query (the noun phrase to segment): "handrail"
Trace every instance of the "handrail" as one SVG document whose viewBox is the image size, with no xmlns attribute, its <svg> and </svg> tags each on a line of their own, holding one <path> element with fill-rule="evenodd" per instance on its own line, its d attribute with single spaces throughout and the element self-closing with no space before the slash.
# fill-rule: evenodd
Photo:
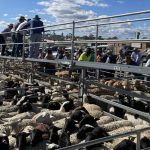
<svg viewBox="0 0 150 150">
<path fill-rule="evenodd" d="M 144 10 L 146 11 L 142 11 L 136 12 L 128 13 L 117 15 L 110 16 L 97 18 L 91 19 L 89 19 L 77 21 L 69 22 L 57 24 L 44 26 L 40 27 L 32 28 L 28 28 L 28 31 L 29 30 L 43 28 L 53 27 L 58 26 L 64 25 L 71 24 L 74 22 L 76 24 L 77 23 L 81 23 L 85 22 L 94 21 L 105 19 L 116 18 L 120 17 L 131 16 L 141 14 L 150 13 L 150 10 Z M 6 34 L 11 33 L 18 33 L 15 31 L 11 31 L 13 32 L 5 32 Z M 24 30 L 20 30 L 19 32 L 24 31 L 26 31 L 27 29 L 22 29 Z"/>
<path fill-rule="evenodd" d="M 150 68 L 148 67 L 135 66 L 122 64 L 111 64 L 107 63 L 93 62 L 79 61 L 75 61 L 74 59 L 73 64 L 74 62 L 74 66 L 79 67 L 89 68 L 102 69 L 112 70 L 119 71 L 130 72 L 143 74 L 150 75 Z M 58 59 L 52 60 L 40 59 L 28 58 L 24 58 L 24 61 L 34 62 L 38 62 L 40 63 L 44 62 L 57 64 L 57 63 L 61 64 L 60 63 L 64 64 L 63 63 L 70 65 L 71 64 L 71 60 L 66 60 Z M 11 59 L 15 60 L 16 58 L 16 57 L 0 56 L 1 59 Z M 17 57 L 17 60 L 22 60 L 21 58 Z"/>
</svg>

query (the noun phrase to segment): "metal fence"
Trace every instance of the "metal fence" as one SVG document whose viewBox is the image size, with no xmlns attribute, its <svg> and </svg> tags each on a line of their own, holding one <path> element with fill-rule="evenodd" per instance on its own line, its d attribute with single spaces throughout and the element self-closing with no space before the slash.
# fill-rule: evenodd
<svg viewBox="0 0 150 150">
<path fill-rule="evenodd" d="M 71 68 L 70 69 L 78 68 L 82 68 L 81 78 L 80 81 L 79 85 L 80 91 L 80 96 L 82 97 L 85 92 L 86 94 L 86 91 L 85 91 L 89 84 L 95 84 L 96 86 L 106 88 L 113 91 L 117 91 L 123 94 L 127 94 L 133 96 L 139 97 L 143 99 L 144 100 L 149 102 L 149 97 L 145 97 L 138 94 L 133 93 L 129 91 L 124 90 L 111 87 L 94 82 L 88 81 L 85 80 L 85 68 L 103 69 L 116 71 L 125 72 L 129 72 L 141 74 L 145 76 L 150 76 L 150 68 L 133 66 L 116 64 L 109 64 L 93 62 L 83 62 L 75 61 L 74 58 L 74 48 L 76 44 L 89 43 L 95 43 L 96 47 L 95 56 L 97 55 L 97 47 L 98 43 L 103 43 L 110 42 L 108 43 L 136 42 L 142 42 L 149 43 L 150 39 L 139 39 L 117 40 L 98 40 L 99 27 L 101 26 L 114 24 L 118 24 L 130 22 L 146 21 L 150 21 L 150 18 L 144 18 L 129 20 L 112 22 L 104 23 L 96 23 L 88 25 L 79 25 L 80 23 L 84 23 L 102 20 L 102 21 L 105 19 L 118 18 L 122 17 L 131 16 L 143 14 L 149 14 L 150 10 L 145 10 L 147 11 L 143 11 L 123 14 L 111 16 L 99 18 L 90 19 L 65 23 L 52 25 L 48 26 L 44 26 L 44 28 L 51 28 L 69 25 L 72 27 L 64 27 L 56 29 L 51 29 L 48 31 L 56 31 L 72 29 L 72 37 L 70 41 L 60 41 L 40 42 L 26 43 L 25 40 L 25 34 L 23 34 L 23 39 L 24 39 L 23 43 L 16 43 L 14 44 L 23 44 L 23 50 L 22 57 L 18 58 L 14 57 L 0 56 L 0 59 L 3 60 L 2 65 L 3 63 L 2 72 L 3 74 L 5 71 L 6 60 L 22 61 L 26 62 L 30 62 L 33 64 L 37 62 L 39 63 L 48 62 L 46 63 L 63 64 L 69 64 L 67 65 Z M 47 44 L 49 43 L 57 45 L 62 44 L 70 44 L 71 46 L 71 60 L 58 60 L 60 59 L 52 60 L 36 59 L 30 58 L 26 58 L 24 57 L 25 49 L 25 45 L 28 45 L 35 44 L 38 43 Z M 70 150 L 77 149 L 95 144 L 106 141 L 116 138 L 128 136 L 134 134 L 138 135 L 137 136 L 137 150 L 140 150 L 140 136 L 141 132 L 147 131 L 150 130 L 150 128 L 147 128 L 143 129 L 137 130 L 130 132 L 113 136 L 101 139 L 97 139 L 93 141 L 87 142 L 81 144 L 70 146 L 72 147 L 62 148 L 61 150 L 65 149 L 65 150 L 69 149 Z M 96 37 L 95 40 L 82 40 L 76 41 L 74 38 L 76 29 L 89 27 L 91 26 L 95 26 L 96 33 Z M 107 103 L 127 110 L 130 112 L 138 114 L 150 120 L 149 114 L 138 111 L 114 102 L 111 102 L 106 100 L 102 100 L 100 101 L 105 101 Z M 51 77 L 59 80 L 63 80 L 65 82 L 69 82 L 69 84 L 73 83 L 69 81 L 61 79 L 62 78 Z M 99 98 L 92 94 L 89 95 L 93 97 L 100 100 Z M 13 45 L 14 43 L 6 43 L 5 45 Z"/>
</svg>

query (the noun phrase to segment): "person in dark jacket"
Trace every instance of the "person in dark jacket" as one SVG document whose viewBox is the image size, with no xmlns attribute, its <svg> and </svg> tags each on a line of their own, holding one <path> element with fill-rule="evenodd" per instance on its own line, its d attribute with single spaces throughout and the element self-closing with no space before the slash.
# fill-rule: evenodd
<svg viewBox="0 0 150 150">
<path fill-rule="evenodd" d="M 15 43 L 20 43 L 23 41 L 19 40 L 21 39 L 17 37 L 17 35 L 16 31 L 19 25 L 21 24 L 26 20 L 24 16 L 20 16 L 19 20 L 13 27 L 12 32 L 13 30 L 12 36 L 12 40 L 14 44 L 13 47 L 11 56 L 14 57 L 19 57 L 20 55 L 19 51 L 18 50 L 18 46 L 21 44 L 17 44 Z"/>
<path fill-rule="evenodd" d="M 29 57 L 32 58 L 38 58 L 39 54 L 39 49 L 40 43 L 39 44 L 38 41 L 39 42 L 43 41 L 42 40 L 42 34 L 44 31 L 44 27 L 43 22 L 39 19 L 41 19 L 38 15 L 34 15 L 36 16 L 26 24 L 22 29 L 27 29 L 27 27 L 30 31 L 30 39 L 31 43 L 29 53 Z M 33 42 L 38 42 L 36 44 Z"/>
<path fill-rule="evenodd" d="M 0 35 L 0 44 L 5 44 L 6 42 L 7 37 L 8 37 L 12 34 L 9 33 L 13 27 L 13 24 L 9 24 L 8 27 L 3 30 Z M 5 54 L 6 45 L 2 45 L 2 49 L 1 54 L 3 57 Z"/>
</svg>

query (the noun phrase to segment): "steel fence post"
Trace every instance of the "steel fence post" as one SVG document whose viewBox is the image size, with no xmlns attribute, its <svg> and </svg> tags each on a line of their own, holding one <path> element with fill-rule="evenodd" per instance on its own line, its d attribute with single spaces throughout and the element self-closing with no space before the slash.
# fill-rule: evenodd
<svg viewBox="0 0 150 150">
<path fill-rule="evenodd" d="M 137 135 L 137 139 L 136 150 L 140 150 L 140 140 L 141 134 L 138 130 Z"/>
</svg>

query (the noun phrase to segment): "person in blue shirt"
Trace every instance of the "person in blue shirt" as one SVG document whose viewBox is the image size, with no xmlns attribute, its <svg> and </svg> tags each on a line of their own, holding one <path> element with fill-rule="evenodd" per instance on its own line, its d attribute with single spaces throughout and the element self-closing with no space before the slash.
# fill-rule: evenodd
<svg viewBox="0 0 150 150">
<path fill-rule="evenodd" d="M 38 15 L 34 15 L 36 16 L 31 20 L 23 27 L 22 28 L 22 29 L 26 29 L 29 28 L 30 32 L 30 39 L 31 43 L 29 53 L 29 57 L 32 58 L 38 58 L 39 54 L 39 49 L 40 43 L 36 43 L 35 44 L 33 43 L 32 45 L 32 42 L 41 42 L 42 38 L 42 34 L 44 31 L 43 22 L 39 19 L 41 19 Z M 36 29 L 33 29 L 34 28 Z"/>
</svg>

